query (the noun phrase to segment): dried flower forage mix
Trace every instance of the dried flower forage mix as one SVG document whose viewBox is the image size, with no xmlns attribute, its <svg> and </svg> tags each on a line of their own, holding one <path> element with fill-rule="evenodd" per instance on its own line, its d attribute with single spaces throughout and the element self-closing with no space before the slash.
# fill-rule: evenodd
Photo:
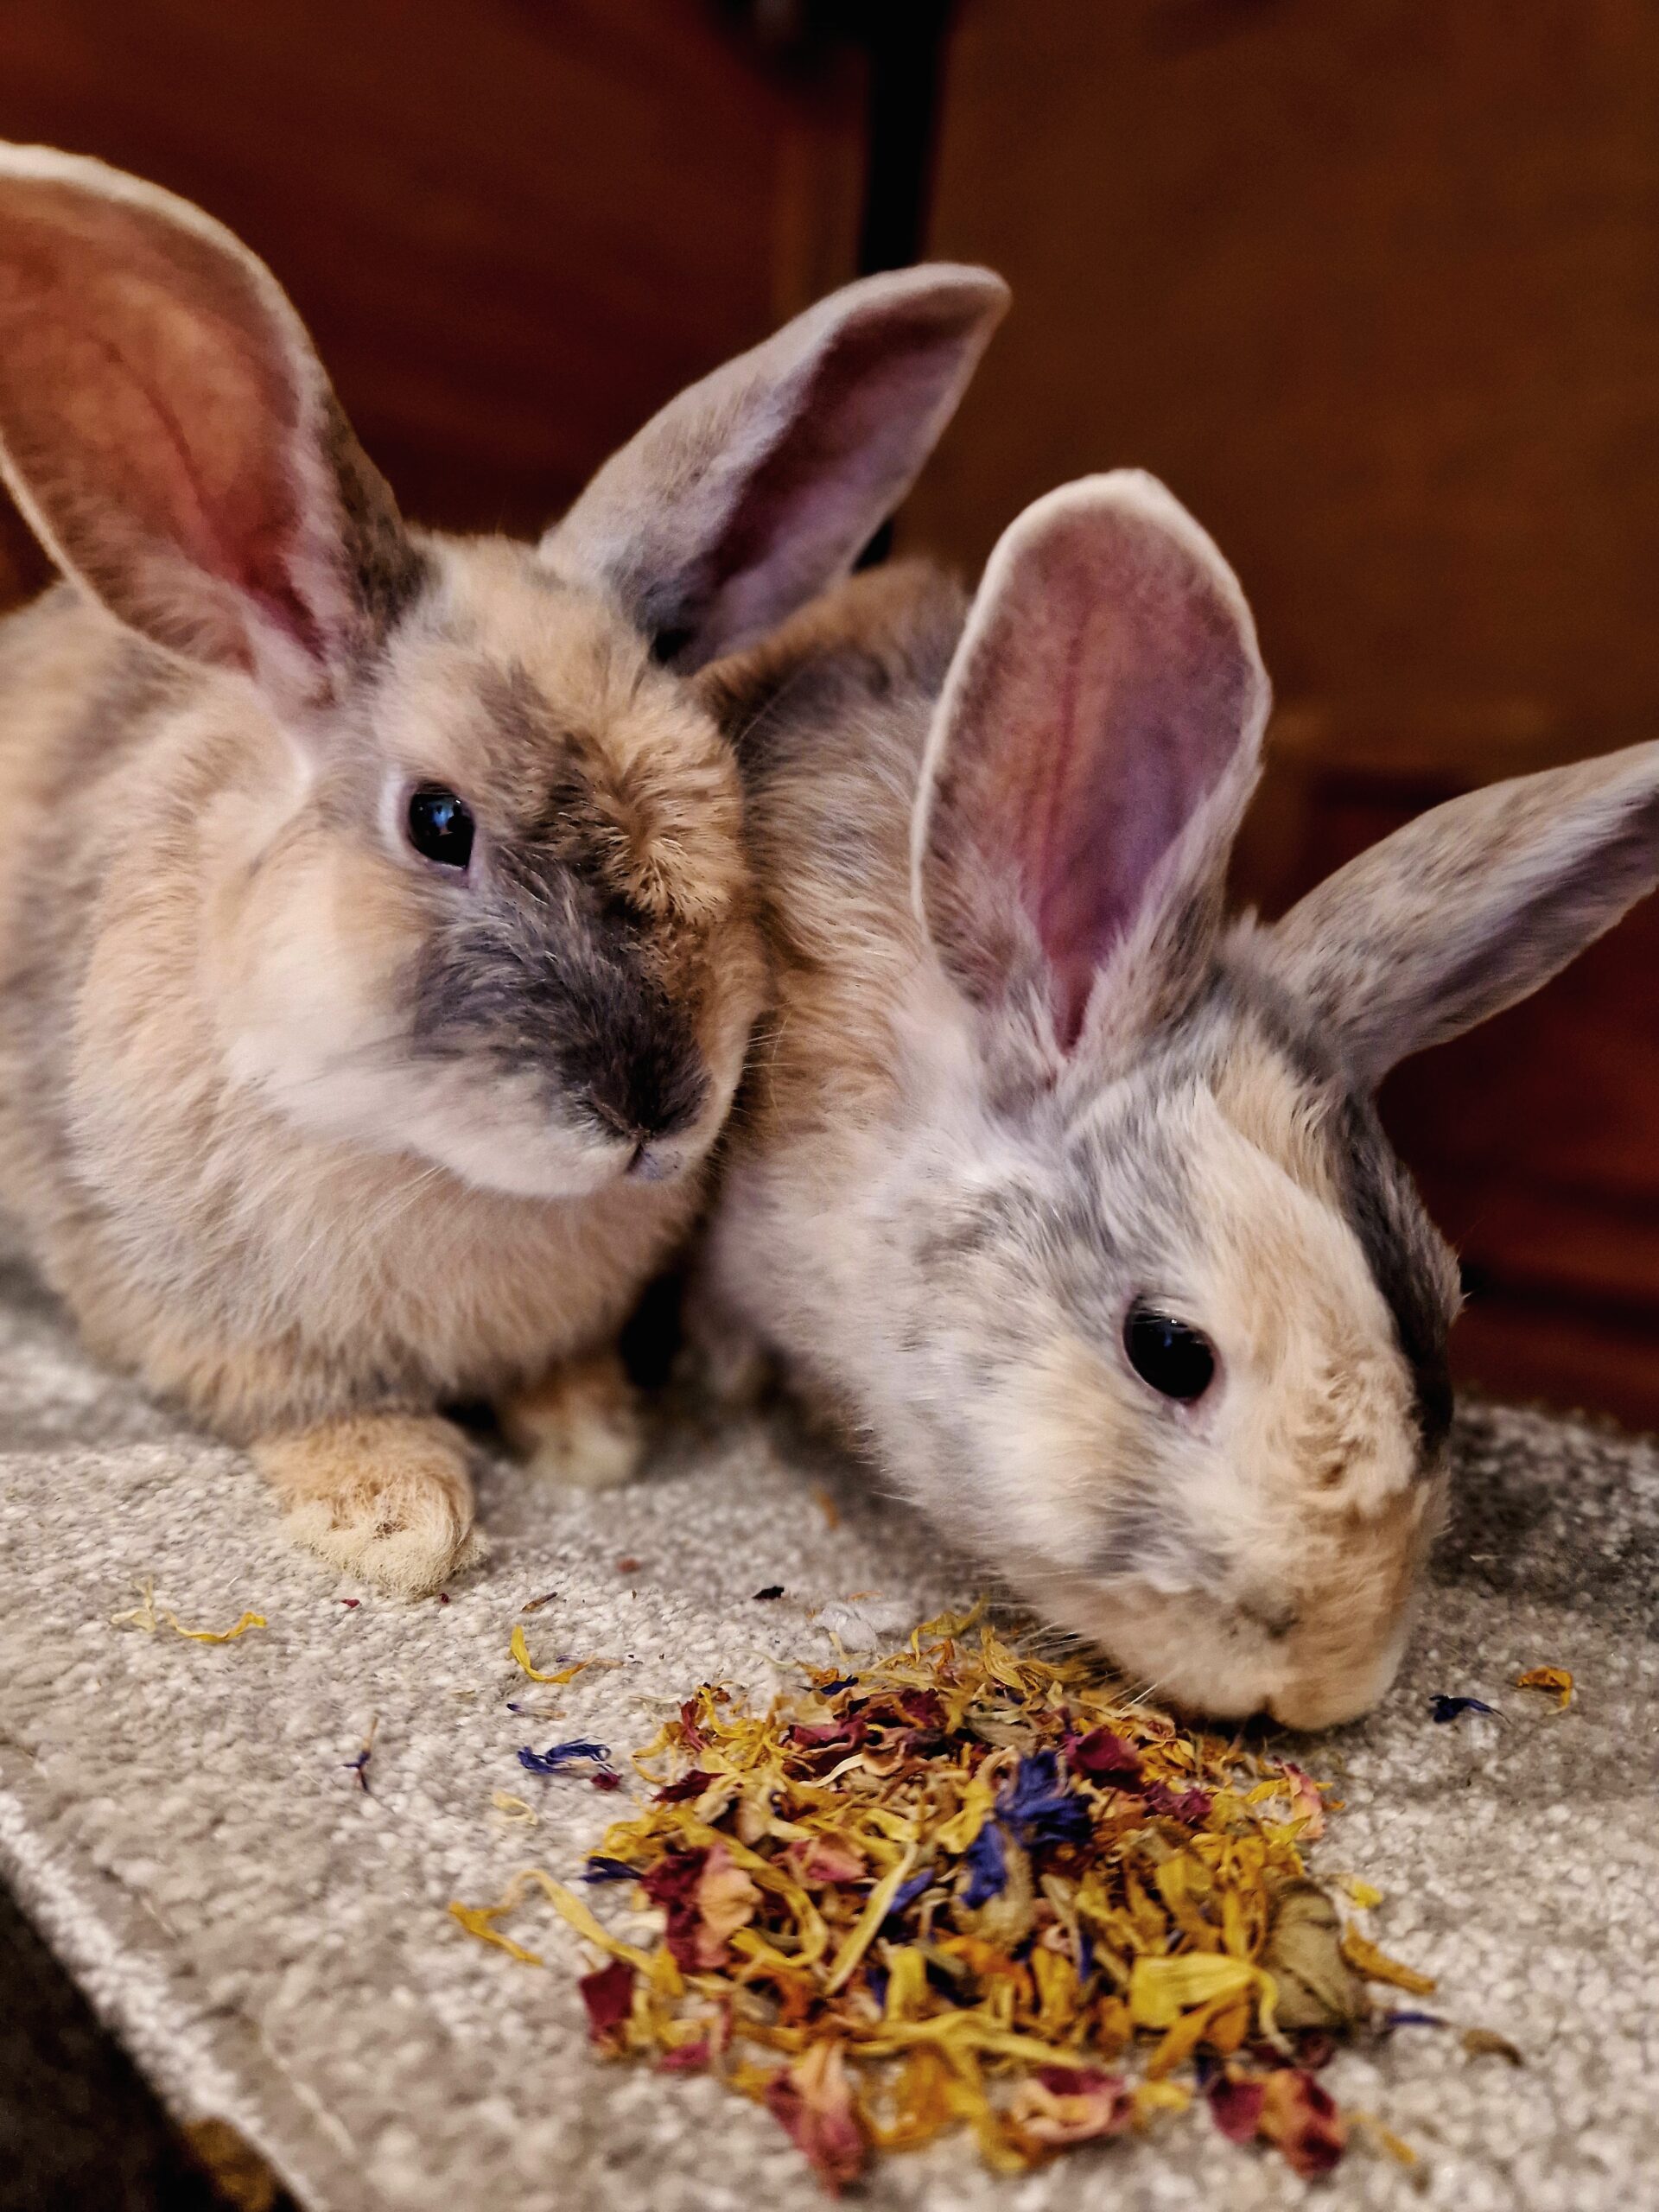
<svg viewBox="0 0 1659 2212">
<path fill-rule="evenodd" d="M 576 1893 L 537 1870 L 522 1874 L 497 1906 L 450 1908 L 467 1931 L 533 1965 L 542 1961 L 496 1925 L 538 1891 L 605 1960 L 579 1984 L 596 2047 L 672 2070 L 708 2070 L 774 2114 L 832 2192 L 855 2180 L 876 2152 L 912 2146 L 963 2126 L 994 2169 L 1017 2172 L 1075 2145 L 1116 2137 L 1203 2096 L 1224 2135 L 1274 2145 L 1300 2175 L 1323 2174 L 1343 2155 L 1349 2124 L 1314 2075 L 1340 2034 L 1367 2013 L 1367 1978 L 1418 1991 L 1433 1986 L 1343 1926 L 1331 1897 L 1308 1880 L 1301 1848 L 1325 1824 L 1320 1788 L 1300 1769 L 1236 1741 L 1191 1731 L 1100 1682 L 1085 1660 L 1045 1660 L 978 1622 L 980 1611 L 920 1627 L 905 1648 L 859 1671 L 806 1668 L 810 1687 L 754 1714 L 715 1685 L 700 1688 L 633 1761 L 654 1794 L 645 1808 L 609 1827 L 581 1880 L 614 1897 L 626 1882 L 664 1917 L 661 1936 L 643 1947 L 612 1934 Z M 603 1751 L 583 1743 L 558 1748 L 574 1760 Z"/>
</svg>

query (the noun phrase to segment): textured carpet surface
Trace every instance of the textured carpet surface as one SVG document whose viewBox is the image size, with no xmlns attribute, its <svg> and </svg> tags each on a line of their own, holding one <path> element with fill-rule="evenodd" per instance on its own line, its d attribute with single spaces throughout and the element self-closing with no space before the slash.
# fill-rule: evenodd
<svg viewBox="0 0 1659 2212">
<path fill-rule="evenodd" d="M 601 1500 L 549 1497 L 503 1471 L 484 1489 L 494 1556 L 446 1603 L 403 1606 L 359 1593 L 283 1545 L 262 1491 L 232 1456 L 181 1431 L 80 1355 L 20 1274 L 0 1281 L 0 1866 L 53 1945 L 178 2113 L 233 2121 L 318 2212 L 469 2212 L 469 2208 L 802 2212 L 823 2200 L 772 2121 L 708 2082 L 601 2063 L 588 2055 L 574 1980 L 581 1947 L 531 1909 L 523 1931 L 550 1961 L 538 1972 L 467 1940 L 445 1913 L 448 1900 L 490 1901 L 526 1861 L 569 1878 L 622 1799 L 521 1774 L 518 1745 L 580 1733 L 630 1748 L 701 1678 L 721 1675 L 764 1694 L 791 1656 L 827 1656 L 817 1605 L 849 1630 L 857 1616 L 893 1631 L 974 1586 L 926 1532 L 830 1464 L 763 1424 L 666 1437 L 648 1481 Z M 1659 1806 L 1654 1696 L 1659 1601 L 1659 1457 L 1650 1446 L 1520 1414 L 1478 1412 L 1461 1423 L 1458 1508 L 1402 1683 L 1377 1715 L 1304 1753 L 1345 1797 L 1317 1860 L 1381 1886 L 1376 1937 L 1440 1977 L 1439 2010 L 1513 2037 L 1529 2064 L 1465 2057 L 1449 2031 L 1403 2029 L 1373 2054 L 1340 2056 L 1329 2078 L 1340 2101 L 1382 2115 L 1427 2162 L 1427 2190 L 1359 2150 L 1318 2194 L 1332 2207 L 1424 2204 L 1490 2212 L 1659 2203 Z M 1312 2194 L 1278 2163 L 1224 2144 L 1200 2113 L 1014 2183 L 991 2179 L 958 2144 L 885 2164 L 863 2201 L 937 2212 L 1294 2204 Z M 270 1625 L 223 1648 L 111 1625 L 145 1578 L 187 1623 L 223 1626 L 252 1606 Z M 548 1591 L 532 1648 L 620 1662 L 556 1692 L 527 1686 L 506 1656 L 519 1605 Z M 1508 1685 L 1522 1667 L 1569 1666 L 1581 1694 L 1567 1713 Z M 1505 1724 L 1433 1726 L 1427 1700 L 1440 1691 L 1485 1694 Z M 540 1824 L 507 1830 L 490 1802 L 498 1789 L 535 1796 Z M 367 1796 L 347 1764 L 378 1716 Z M 814 1494 L 828 1484 L 842 1510 L 834 1529 Z M 509 1699 L 560 1715 L 527 1725 Z"/>
</svg>

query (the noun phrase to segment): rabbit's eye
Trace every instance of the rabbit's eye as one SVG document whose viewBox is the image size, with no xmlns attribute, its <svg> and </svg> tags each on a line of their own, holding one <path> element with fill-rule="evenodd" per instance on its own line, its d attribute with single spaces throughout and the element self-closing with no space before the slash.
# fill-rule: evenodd
<svg viewBox="0 0 1659 2212">
<path fill-rule="evenodd" d="M 1180 1320 L 1143 1306 L 1132 1308 L 1124 1327 L 1124 1345 L 1128 1360 L 1137 1374 L 1160 1395 L 1177 1402 L 1190 1402 L 1202 1396 L 1214 1378 L 1217 1360 L 1211 1344 L 1200 1332 Z"/>
<path fill-rule="evenodd" d="M 474 827 L 472 814 L 464 802 L 452 791 L 434 785 L 418 788 L 410 798 L 407 812 L 408 834 L 415 850 L 429 860 L 444 867 L 461 870 L 468 865 L 474 842 Z"/>
</svg>

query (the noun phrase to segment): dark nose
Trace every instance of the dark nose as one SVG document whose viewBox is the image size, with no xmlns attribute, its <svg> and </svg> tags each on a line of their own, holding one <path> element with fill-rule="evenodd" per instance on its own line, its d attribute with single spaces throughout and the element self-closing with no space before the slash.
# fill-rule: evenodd
<svg viewBox="0 0 1659 2212">
<path fill-rule="evenodd" d="M 595 1121 L 629 1142 L 650 1141 L 684 1131 L 696 1123 L 711 1089 L 690 1007 L 654 977 L 632 940 L 592 943 L 586 972 L 559 976 L 558 1004 L 550 1008 L 552 1051 L 563 1084 L 582 1097 Z"/>
<path fill-rule="evenodd" d="M 650 1049 L 618 1056 L 594 1071 L 588 1084 L 589 1101 L 595 1118 L 613 1133 L 636 1145 L 636 1166 L 654 1141 L 678 1135 L 696 1124 L 707 1097 L 709 1081 L 699 1058 L 689 1050 L 654 1046 Z"/>
</svg>

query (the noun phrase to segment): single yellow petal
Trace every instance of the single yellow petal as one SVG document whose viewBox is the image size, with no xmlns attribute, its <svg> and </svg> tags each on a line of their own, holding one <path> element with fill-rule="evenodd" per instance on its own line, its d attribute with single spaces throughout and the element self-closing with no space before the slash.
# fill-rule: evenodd
<svg viewBox="0 0 1659 2212">
<path fill-rule="evenodd" d="M 510 1640 L 510 1655 L 531 1680 L 540 1683 L 561 1686 L 567 1684 L 594 1662 L 582 1660 L 561 1670 L 545 1672 L 536 1669 L 530 1658 L 523 1624 L 516 1624 Z"/>
<path fill-rule="evenodd" d="M 914 1866 L 918 1848 L 913 1842 L 900 1859 L 875 1886 L 855 1928 L 836 1955 L 823 1988 L 825 1995 L 833 1995 L 848 1980 L 889 1912 L 893 1900 Z"/>
<path fill-rule="evenodd" d="M 1568 1670 L 1553 1666 L 1540 1666 L 1523 1672 L 1516 1678 L 1516 1687 L 1541 1689 L 1556 1694 L 1560 1708 L 1564 1709 L 1571 1703 L 1574 1690 L 1574 1678 Z"/>
<path fill-rule="evenodd" d="M 1437 1986 L 1436 1980 L 1393 1960 L 1351 1925 L 1344 1933 L 1340 1948 L 1342 1955 L 1348 1964 L 1366 1979 L 1392 1985 L 1415 1995 L 1432 1994 Z"/>
<path fill-rule="evenodd" d="M 492 1923 L 504 1907 L 471 1907 L 453 1900 L 448 1906 L 449 1912 L 467 1933 L 481 1942 L 500 1948 L 519 1962 L 539 1967 L 545 1963 L 541 1957 L 498 1931 Z"/>
<path fill-rule="evenodd" d="M 1353 1876 L 1338 1877 L 1338 1885 L 1352 1904 L 1360 1910 L 1372 1909 L 1384 1902 L 1384 1893 L 1369 1883 Z"/>
<path fill-rule="evenodd" d="M 1183 2012 L 1216 1999 L 1235 1998 L 1255 1986 L 1259 1971 L 1249 1962 L 1220 1953 L 1194 1953 L 1171 1956 L 1142 1955 L 1135 1959 L 1131 1974 L 1128 2003 L 1136 2026 L 1167 2031 Z"/>
<path fill-rule="evenodd" d="M 900 2021 L 917 2015 L 927 1995 L 926 1961 L 921 1951 L 913 1946 L 906 1945 L 890 1950 L 887 1958 L 889 1978 L 884 2002 L 884 2018 L 889 2021 Z"/>
<path fill-rule="evenodd" d="M 223 1631 L 185 1628 L 171 1613 L 164 1616 L 177 1633 L 187 1639 L 209 1644 L 224 1644 L 237 1639 L 251 1629 L 266 1627 L 268 1624 L 264 1617 L 247 1610 L 233 1626 Z"/>
</svg>

